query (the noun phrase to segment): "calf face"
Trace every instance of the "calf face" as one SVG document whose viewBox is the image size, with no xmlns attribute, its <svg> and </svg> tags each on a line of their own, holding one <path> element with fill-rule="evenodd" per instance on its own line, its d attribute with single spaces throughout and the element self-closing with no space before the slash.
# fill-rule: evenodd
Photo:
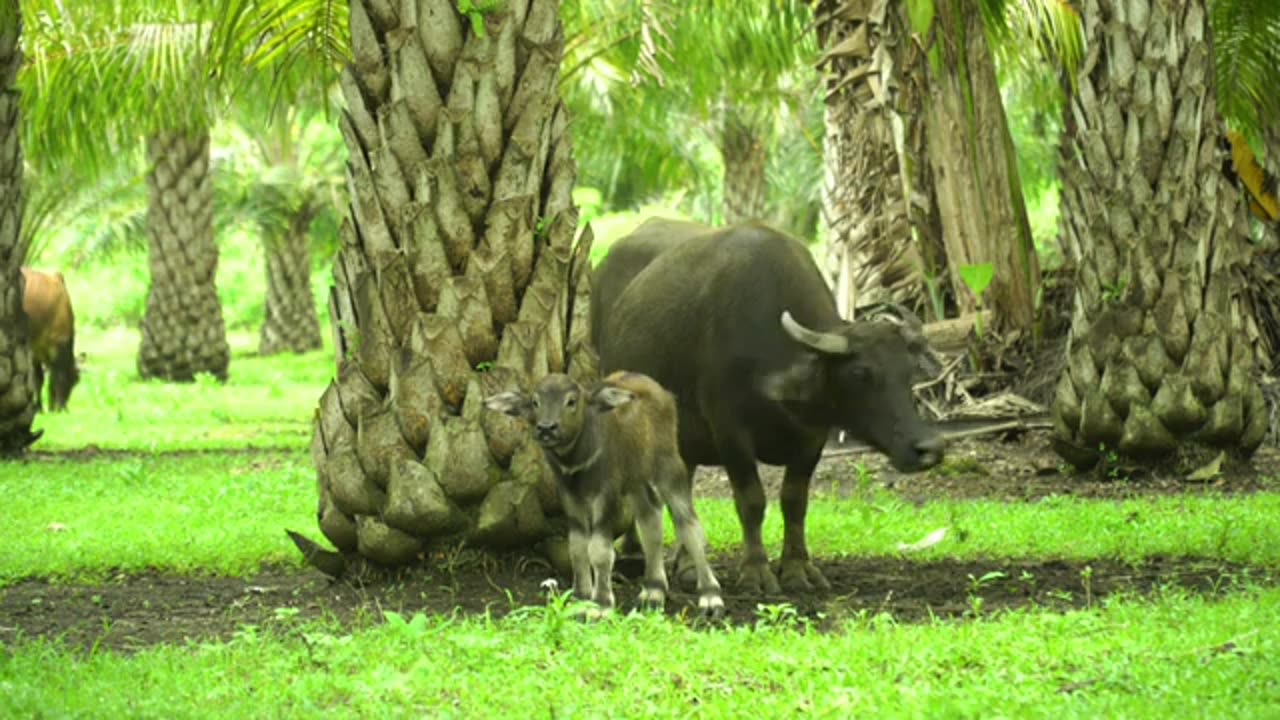
<svg viewBox="0 0 1280 720">
<path fill-rule="evenodd" d="M 554 373 L 544 377 L 531 394 L 512 391 L 497 394 L 486 399 L 485 404 L 490 409 L 523 419 L 531 426 L 535 441 L 544 448 L 562 454 L 575 445 L 587 420 L 589 411 L 607 412 L 632 400 L 633 394 L 622 388 L 605 386 L 591 394 L 566 374 Z"/>
</svg>

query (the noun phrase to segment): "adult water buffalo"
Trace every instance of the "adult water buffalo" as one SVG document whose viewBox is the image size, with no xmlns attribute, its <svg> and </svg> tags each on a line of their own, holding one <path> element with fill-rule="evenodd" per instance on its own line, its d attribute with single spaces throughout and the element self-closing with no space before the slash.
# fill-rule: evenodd
<svg viewBox="0 0 1280 720">
<path fill-rule="evenodd" d="M 74 348 L 74 316 L 68 291 L 61 272 L 47 273 L 24 267 L 22 271 L 24 277 L 23 310 L 29 322 L 30 342 L 33 352 L 33 362 L 35 366 L 38 406 L 44 392 L 44 378 L 46 367 L 49 372 L 49 406 L 52 411 L 65 410 L 72 390 L 80 378 Z"/>
<path fill-rule="evenodd" d="M 899 471 L 919 471 L 937 464 L 943 456 L 943 438 L 917 414 L 910 388 L 915 370 L 928 353 L 918 318 L 899 308 L 903 323 L 844 321 L 838 314 L 834 298 L 805 245 L 766 226 L 751 223 L 716 230 L 693 223 L 654 218 L 617 243 L 593 274 L 593 337 L 604 374 L 623 369 L 648 374 L 676 395 L 679 408 L 679 448 L 690 473 L 699 465 L 722 465 L 728 474 L 744 536 L 745 551 L 740 568 L 739 588 L 755 593 L 830 587 L 828 582 L 809 559 L 804 526 L 811 477 L 832 428 L 839 428 L 884 453 Z M 780 495 L 785 531 L 779 581 L 769 566 L 761 535 L 766 500 L 755 462 L 786 467 Z"/>
</svg>

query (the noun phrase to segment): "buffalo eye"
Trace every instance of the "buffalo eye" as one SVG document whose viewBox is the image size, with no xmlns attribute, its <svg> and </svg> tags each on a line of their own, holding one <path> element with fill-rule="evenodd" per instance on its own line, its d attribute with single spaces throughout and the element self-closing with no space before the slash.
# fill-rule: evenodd
<svg viewBox="0 0 1280 720">
<path fill-rule="evenodd" d="M 856 382 L 869 382 L 872 378 L 872 373 L 870 368 L 865 365 L 859 364 L 854 364 L 848 367 L 849 376 Z"/>
<path fill-rule="evenodd" d="M 575 407 L 577 400 L 576 395 L 568 395 L 565 400 L 565 407 L 570 408 Z"/>
</svg>

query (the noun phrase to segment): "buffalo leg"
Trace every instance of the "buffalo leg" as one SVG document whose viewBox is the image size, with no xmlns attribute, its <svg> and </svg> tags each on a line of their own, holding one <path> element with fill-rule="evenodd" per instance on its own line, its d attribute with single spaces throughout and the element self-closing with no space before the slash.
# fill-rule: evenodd
<svg viewBox="0 0 1280 720">
<path fill-rule="evenodd" d="M 45 379 L 44 369 L 42 364 L 37 358 L 33 358 L 33 366 L 35 378 L 35 403 L 37 411 L 43 411 L 43 402 Z"/>
<path fill-rule="evenodd" d="M 789 592 L 808 592 L 815 588 L 830 589 L 830 583 L 810 560 L 806 542 L 805 523 L 812 474 L 821 455 L 821 448 L 811 457 L 786 467 L 780 494 L 780 501 L 784 522 L 784 534 L 780 573 L 781 586 Z"/>
<path fill-rule="evenodd" d="M 687 471 L 683 464 L 677 461 L 661 472 L 661 479 L 658 486 L 663 500 L 670 510 L 680 546 L 685 549 L 692 561 L 697 575 L 698 609 L 699 615 L 716 619 L 724 614 L 724 604 L 719 583 L 707 560 L 705 532 L 695 510 Z"/>
<path fill-rule="evenodd" d="M 766 496 L 751 453 L 734 452 L 731 456 L 725 452 L 725 467 L 733 490 L 736 509 L 743 531 L 744 553 L 740 566 L 738 588 L 746 593 L 776 595 L 782 591 L 768 563 L 768 557 L 762 539 L 762 528 L 766 507 Z"/>
</svg>

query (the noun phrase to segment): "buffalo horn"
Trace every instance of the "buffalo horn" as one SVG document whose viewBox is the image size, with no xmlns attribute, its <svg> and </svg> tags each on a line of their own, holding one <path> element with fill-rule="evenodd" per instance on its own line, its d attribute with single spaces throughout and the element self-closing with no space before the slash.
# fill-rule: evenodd
<svg viewBox="0 0 1280 720">
<path fill-rule="evenodd" d="M 918 336 L 923 335 L 923 327 L 921 321 L 915 313 L 898 303 L 889 303 L 888 306 L 902 319 L 904 329 L 909 330 L 910 334 Z"/>
<path fill-rule="evenodd" d="M 833 333 L 815 331 L 800 324 L 793 318 L 789 311 L 783 311 L 781 318 L 781 324 L 784 329 L 793 339 L 817 351 L 829 354 L 841 355 L 850 353 L 849 341 L 844 337 Z"/>
</svg>

